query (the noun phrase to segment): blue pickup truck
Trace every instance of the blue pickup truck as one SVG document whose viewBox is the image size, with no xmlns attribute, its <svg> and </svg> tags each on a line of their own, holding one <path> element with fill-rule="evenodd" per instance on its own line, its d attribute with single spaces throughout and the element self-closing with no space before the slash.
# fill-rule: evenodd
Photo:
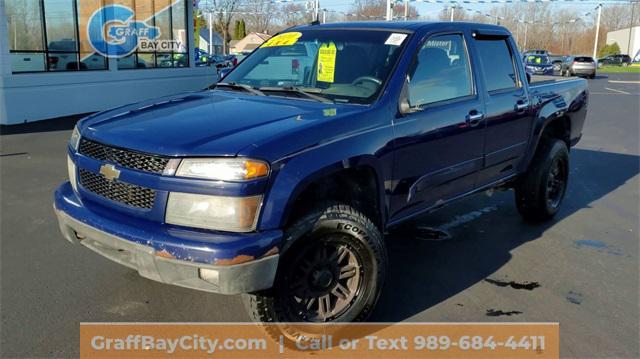
<svg viewBox="0 0 640 359">
<path fill-rule="evenodd" d="M 570 148 L 580 140 L 587 109 L 588 89 L 585 79 L 531 81 L 509 31 L 499 26 L 469 23 L 361 22 L 353 23 L 313 24 L 289 28 L 268 41 L 208 89 L 129 105 L 89 116 L 78 123 L 67 146 L 69 179 L 56 190 L 54 207 L 63 236 L 135 271 L 148 279 L 214 293 L 241 294 L 253 319 L 265 322 L 327 322 L 364 320 L 371 313 L 383 286 L 387 261 L 384 234 L 403 221 L 469 195 L 494 188 L 514 189 L 516 208 L 527 221 L 549 220 L 560 208 L 568 183 Z"/>
</svg>

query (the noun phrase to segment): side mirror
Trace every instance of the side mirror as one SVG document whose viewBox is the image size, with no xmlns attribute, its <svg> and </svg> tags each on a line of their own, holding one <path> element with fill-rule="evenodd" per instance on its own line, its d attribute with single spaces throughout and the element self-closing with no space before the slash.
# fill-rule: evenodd
<svg viewBox="0 0 640 359">
<path fill-rule="evenodd" d="M 233 68 L 222 68 L 219 72 L 219 80 L 223 79 L 232 69 Z"/>
<path fill-rule="evenodd" d="M 407 76 L 404 82 L 400 95 L 398 107 L 399 113 L 403 115 L 417 112 L 421 109 L 417 107 L 412 107 L 409 100 L 409 77 Z"/>
</svg>

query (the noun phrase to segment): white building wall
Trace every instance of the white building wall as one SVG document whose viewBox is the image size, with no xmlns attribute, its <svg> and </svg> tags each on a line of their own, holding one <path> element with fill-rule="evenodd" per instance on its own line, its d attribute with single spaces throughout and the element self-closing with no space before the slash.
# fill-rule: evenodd
<svg viewBox="0 0 640 359">
<path fill-rule="evenodd" d="M 7 116 L 6 110 L 7 108 L 3 94 L 3 89 L 4 77 L 10 75 L 11 71 L 10 66 L 10 57 L 8 45 L 8 35 L 6 36 L 0 36 L 0 124 L 5 123 L 4 120 Z M 0 34 L 8 34 L 8 21 L 6 21 L 4 0 L 0 0 Z"/>
<path fill-rule="evenodd" d="M 610 32 L 607 35 L 606 43 L 609 44 L 617 43 L 619 46 L 622 54 L 627 54 L 633 58 L 640 50 L 640 26 L 632 27 L 632 31 L 630 32 L 628 28 Z M 631 33 L 631 41 L 629 43 L 629 37 Z"/>
<path fill-rule="evenodd" d="M 0 0 L 0 124 L 15 124 L 103 110 L 147 99 L 201 89 L 217 81 L 217 72 L 215 67 L 195 67 L 193 56 L 194 41 L 193 36 L 189 36 L 190 68 L 145 69 L 133 70 L 118 70 L 116 59 L 110 59 L 109 63 L 110 71 L 101 71 L 11 74 L 8 32 L 6 28 L 8 22 L 4 10 L 4 0 Z M 193 34 L 192 1 L 186 1 L 188 34 Z"/>
</svg>

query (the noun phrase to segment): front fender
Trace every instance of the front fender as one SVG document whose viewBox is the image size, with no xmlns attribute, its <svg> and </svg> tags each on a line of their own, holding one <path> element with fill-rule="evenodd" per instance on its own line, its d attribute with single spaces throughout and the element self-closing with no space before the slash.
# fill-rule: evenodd
<svg viewBox="0 0 640 359">
<path fill-rule="evenodd" d="M 260 230 L 276 229 L 284 226 L 296 199 L 311 183 L 344 169 L 362 166 L 368 166 L 374 171 L 378 184 L 378 193 L 372 194 L 378 197 L 382 212 L 380 218 L 386 219 L 386 211 L 387 205 L 385 197 L 386 178 L 391 178 L 392 160 L 391 142 L 393 131 L 392 126 L 388 125 L 337 140 L 304 150 L 276 161 L 272 164 L 273 172 L 273 179 L 264 201 L 259 227 Z"/>
</svg>

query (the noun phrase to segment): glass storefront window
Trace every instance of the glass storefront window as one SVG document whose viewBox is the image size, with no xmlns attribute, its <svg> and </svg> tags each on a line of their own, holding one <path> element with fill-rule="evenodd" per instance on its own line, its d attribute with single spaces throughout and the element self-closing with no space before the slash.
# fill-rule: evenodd
<svg viewBox="0 0 640 359">
<path fill-rule="evenodd" d="M 39 0 L 5 0 L 5 9 L 8 20 L 9 40 L 12 63 L 12 70 L 15 72 L 26 72 L 45 71 L 45 61 L 43 35 L 42 31 L 43 27 L 41 16 L 41 5 Z"/>
<path fill-rule="evenodd" d="M 5 2 L 8 24 L 12 69 L 13 73 L 26 72 L 101 70 L 108 70 L 108 59 L 94 51 L 88 38 L 87 31 L 89 20 L 95 12 L 103 6 L 114 4 L 124 5 L 135 11 L 135 20 L 144 21 L 150 26 L 158 27 L 160 34 L 159 41 L 163 43 L 175 43 L 180 44 L 155 48 L 139 48 L 132 54 L 117 61 L 119 69 L 163 68 L 170 67 L 189 67 L 186 22 L 187 18 L 185 0 L 0 0 Z"/>
<path fill-rule="evenodd" d="M 177 42 L 179 46 L 164 47 L 155 49 L 155 51 L 148 49 L 139 49 L 130 56 L 136 58 L 136 60 L 127 58 L 118 61 L 118 69 L 188 67 L 187 42 L 185 22 L 186 24 L 186 9 L 185 0 L 163 0 L 143 1 L 121 0 L 110 0 L 114 3 L 125 5 L 135 10 L 135 16 L 137 21 L 144 21 L 150 26 L 154 26 L 158 28 L 160 32 L 160 36 L 157 40 L 161 43 L 167 44 L 170 42 Z"/>
</svg>

